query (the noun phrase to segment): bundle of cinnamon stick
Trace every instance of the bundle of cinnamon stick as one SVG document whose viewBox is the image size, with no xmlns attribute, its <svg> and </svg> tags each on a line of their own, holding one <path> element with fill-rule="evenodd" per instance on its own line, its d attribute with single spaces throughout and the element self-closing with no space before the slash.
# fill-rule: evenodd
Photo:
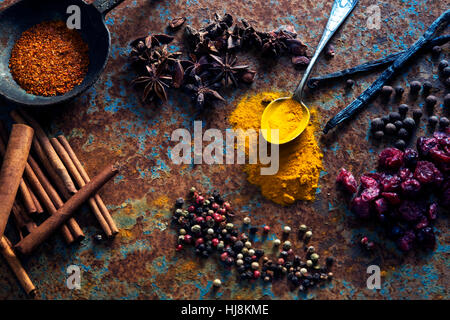
<svg viewBox="0 0 450 320">
<path fill-rule="evenodd" d="M 91 180 L 69 143 L 64 136 L 49 139 L 36 120 L 31 117 L 28 113 L 21 109 L 17 111 L 12 111 L 10 115 L 16 123 L 9 134 L 0 120 L 0 161 L 3 157 L 2 166 L 0 172 L 0 251 L 18 278 L 23 288 L 28 294 L 33 295 L 36 289 L 21 264 L 14 252 L 18 252 L 25 255 L 30 253 L 56 231 L 60 230 L 67 243 L 71 244 L 84 238 L 84 234 L 77 222 L 73 217 L 74 213 L 86 200 L 107 237 L 113 237 L 119 231 L 106 206 L 97 191 L 118 172 L 118 168 L 112 165 L 107 167 L 98 175 Z M 4 235 L 4 230 L 11 215 L 18 231 L 20 240 L 14 247 Z M 33 218 L 46 211 L 50 216 L 38 226 Z"/>
</svg>

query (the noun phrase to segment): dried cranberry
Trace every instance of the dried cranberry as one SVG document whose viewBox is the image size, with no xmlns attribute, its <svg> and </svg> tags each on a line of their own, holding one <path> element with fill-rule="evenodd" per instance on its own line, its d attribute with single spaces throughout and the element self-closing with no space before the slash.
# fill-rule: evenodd
<svg viewBox="0 0 450 320">
<path fill-rule="evenodd" d="M 406 168 L 401 168 L 398 174 L 399 175 L 401 180 L 404 181 L 408 180 L 409 179 L 413 178 L 413 174 L 410 169 Z"/>
<path fill-rule="evenodd" d="M 378 187 L 378 181 L 372 177 L 366 174 L 365 173 L 362 177 L 361 175 L 360 181 L 363 187 L 366 188 L 374 188 Z"/>
<path fill-rule="evenodd" d="M 367 189 L 366 189 L 361 193 L 361 197 L 363 201 L 370 202 L 374 201 L 379 195 L 380 193 L 380 189 L 376 187 L 372 187 Z"/>
<path fill-rule="evenodd" d="M 437 203 L 434 202 L 430 204 L 427 211 L 427 216 L 429 220 L 435 220 L 437 217 L 438 206 Z"/>
<path fill-rule="evenodd" d="M 378 214 L 385 214 L 388 210 L 388 201 L 384 198 L 380 198 L 376 200 L 374 204 L 375 210 L 376 210 Z"/>
<path fill-rule="evenodd" d="M 417 164 L 414 174 L 414 176 L 420 183 L 427 184 L 436 183 L 434 184 L 439 185 L 443 180 L 443 176 L 441 172 L 434 166 L 434 164 L 428 161 L 419 161 Z"/>
<path fill-rule="evenodd" d="M 357 183 L 352 173 L 348 172 L 346 169 L 342 168 L 341 169 L 336 179 L 336 181 L 342 185 L 347 191 L 353 194 L 357 191 Z"/>
<path fill-rule="evenodd" d="M 369 202 L 365 201 L 360 197 L 355 197 L 352 201 L 351 206 L 351 210 L 359 217 L 365 219 L 369 217 L 370 215 L 370 206 Z"/>
<path fill-rule="evenodd" d="M 421 187 L 420 182 L 415 179 L 409 179 L 401 183 L 402 194 L 408 197 L 412 197 L 417 195 L 420 191 Z"/>
<path fill-rule="evenodd" d="M 401 180 L 399 176 L 395 175 L 386 175 L 382 178 L 381 182 L 383 189 L 383 191 L 388 192 L 394 192 L 398 190 L 400 186 L 401 182 Z"/>
<path fill-rule="evenodd" d="M 430 150 L 438 148 L 438 146 L 439 144 L 437 139 L 435 138 L 430 138 L 420 137 L 417 141 L 417 149 L 420 155 L 424 157 L 427 157 L 430 151 Z"/>
<path fill-rule="evenodd" d="M 410 168 L 414 168 L 416 166 L 418 159 L 419 155 L 418 155 L 417 151 L 413 150 L 414 149 L 407 148 L 404 153 L 404 161 L 406 166 Z"/>
<path fill-rule="evenodd" d="M 446 147 L 450 146 L 450 136 L 448 132 L 434 132 L 433 136 L 439 143 L 441 147 Z"/>
<path fill-rule="evenodd" d="M 380 166 L 388 169 L 395 170 L 401 167 L 403 163 L 404 154 L 401 150 L 394 148 L 385 148 L 379 155 L 379 162 Z"/>
<path fill-rule="evenodd" d="M 415 234 L 411 231 L 407 231 L 397 242 L 399 249 L 406 252 L 406 251 L 410 251 L 412 249 L 415 238 Z"/>
<path fill-rule="evenodd" d="M 421 244 L 430 249 L 435 247 L 435 235 L 434 231 L 432 227 L 426 227 L 422 229 L 420 229 L 417 233 L 417 241 Z"/>
<path fill-rule="evenodd" d="M 426 211 L 426 210 L 425 206 L 421 203 L 416 202 L 414 201 L 407 200 L 403 201 L 398 209 L 398 211 L 403 219 L 409 222 L 413 222 L 418 220 L 423 216 L 425 215 Z"/>
<path fill-rule="evenodd" d="M 436 163 L 443 164 L 449 164 L 450 162 L 450 155 L 447 153 L 443 151 L 436 149 L 432 149 L 431 151 L 430 149 L 429 155 L 430 155 L 432 160 Z"/>
<path fill-rule="evenodd" d="M 400 197 L 397 193 L 393 192 L 382 192 L 381 195 L 384 198 L 391 204 L 393 205 L 397 205 L 401 203 L 401 201 Z"/>
</svg>

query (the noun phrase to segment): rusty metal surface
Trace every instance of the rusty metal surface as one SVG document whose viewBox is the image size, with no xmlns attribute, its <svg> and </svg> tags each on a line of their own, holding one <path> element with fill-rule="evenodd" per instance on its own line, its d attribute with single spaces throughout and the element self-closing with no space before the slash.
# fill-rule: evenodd
<svg viewBox="0 0 450 320">
<path fill-rule="evenodd" d="M 204 118 L 204 126 L 224 130 L 229 127 L 227 118 L 242 96 L 260 91 L 294 89 L 303 72 L 292 69 L 289 59 L 282 59 L 272 66 L 262 65 L 257 58 L 250 62 L 259 72 L 258 80 L 249 88 L 242 88 L 226 95 L 227 101 L 201 117 L 193 108 L 187 96 L 172 91 L 168 104 L 156 106 L 143 104 L 129 84 L 133 74 L 128 64 L 129 41 L 148 32 L 163 33 L 169 19 L 183 15 L 188 16 L 188 23 L 197 26 L 211 18 L 214 12 L 229 12 L 237 18 L 244 18 L 267 30 L 293 23 L 302 40 L 309 45 L 311 55 L 323 30 L 332 0 L 303 1 L 297 0 L 251 1 L 174 0 L 162 1 L 128 0 L 107 16 L 107 24 L 112 34 L 112 50 L 106 70 L 93 88 L 73 102 L 53 112 L 42 120 L 50 134 L 64 133 L 92 176 L 106 164 L 119 160 L 125 165 L 121 174 L 105 187 L 101 193 L 120 229 L 120 233 L 112 243 L 95 244 L 91 237 L 101 230 L 87 207 L 76 215 L 88 237 L 79 246 L 67 247 L 58 234 L 23 262 L 39 289 L 39 298 L 49 299 L 305 299 L 448 299 L 449 238 L 447 217 L 440 217 L 437 223 L 438 245 L 434 253 L 414 252 L 403 255 L 374 228 L 365 226 L 354 219 L 334 185 L 335 174 L 342 165 L 350 168 L 357 176 L 375 166 L 375 155 L 385 144 L 375 145 L 368 138 L 368 119 L 393 108 L 394 104 L 384 106 L 376 101 L 348 125 L 319 140 L 324 156 L 324 169 L 316 199 L 313 203 L 299 202 L 289 207 L 281 207 L 263 198 L 256 187 L 248 183 L 240 165 L 209 165 L 180 166 L 172 164 L 168 157 L 169 137 L 173 130 L 182 127 L 191 128 L 193 120 Z M 296 228 L 302 222 L 312 227 L 314 234 L 311 242 L 323 257 L 333 255 L 337 260 L 334 268 L 335 280 L 321 288 L 300 295 L 295 291 L 290 291 L 285 280 L 266 285 L 259 282 L 250 284 L 236 282 L 236 273 L 227 271 L 214 259 L 202 262 L 189 253 L 176 253 L 174 249 L 176 234 L 169 226 L 172 204 L 177 197 L 182 196 L 191 185 L 205 191 L 220 190 L 240 213 L 238 218 L 250 215 L 255 225 L 270 224 L 273 232 L 280 235 L 283 224 Z M 333 41 L 336 48 L 336 57 L 330 61 L 320 60 L 314 74 L 324 74 L 407 48 L 423 33 L 429 24 L 447 8 L 446 1 L 377 1 L 381 14 L 381 30 L 368 30 L 366 9 L 376 1 L 362 0 Z M 322 124 L 356 96 L 376 78 L 377 73 L 356 79 L 357 85 L 352 92 L 346 93 L 340 83 L 307 96 L 308 105 L 319 106 Z M 424 55 L 394 81 L 406 88 L 409 81 L 429 79 L 439 90 L 440 104 L 445 90 L 436 76 L 438 64 L 428 55 Z M 25 295 L 4 261 L 0 259 L 0 298 L 23 299 Z M 65 287 L 66 269 L 71 264 L 82 266 L 82 288 L 74 292 Z M 366 290 L 366 267 L 372 264 L 380 265 L 382 272 L 382 290 Z M 360 232 L 370 235 L 381 246 L 372 254 L 365 254 L 354 242 Z M 225 285 L 217 292 L 212 289 L 212 280 L 220 277 Z M 270 240 L 257 244 L 270 251 Z M 0 0 L 0 10 L 14 1 Z M 302 245 L 292 239 L 298 251 Z M 449 51 L 446 45 L 443 52 L 448 55 Z M 410 103 L 415 106 L 424 101 Z"/>
</svg>

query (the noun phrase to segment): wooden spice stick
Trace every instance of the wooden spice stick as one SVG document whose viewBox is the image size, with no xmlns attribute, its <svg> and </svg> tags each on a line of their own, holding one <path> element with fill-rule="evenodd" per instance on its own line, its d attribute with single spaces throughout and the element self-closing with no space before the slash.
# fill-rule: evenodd
<svg viewBox="0 0 450 320">
<path fill-rule="evenodd" d="M 13 125 L 0 173 L 0 237 L 2 237 L 17 193 L 24 170 L 31 146 L 34 131 L 30 126 L 20 124 L 18 125 Z"/>
<path fill-rule="evenodd" d="M 28 162 L 25 167 L 25 174 L 27 178 L 30 183 L 30 187 L 36 192 L 36 194 L 42 202 L 45 207 L 50 215 L 54 215 L 57 210 L 50 198 L 37 177 L 35 173 L 31 168 Z M 74 243 L 75 239 L 68 227 L 64 225 L 61 230 L 64 237 L 68 244 Z"/>
<path fill-rule="evenodd" d="M 22 207 L 16 202 L 15 202 L 12 209 L 12 213 L 15 221 L 20 233 L 21 239 L 29 233 L 35 228 L 37 227 L 36 223 L 28 217 L 28 216 Z M 27 233 L 24 236 L 23 232 L 25 229 Z"/>
<path fill-rule="evenodd" d="M 73 176 L 76 182 L 80 188 L 86 184 L 77 169 L 73 162 L 61 143 L 55 138 L 51 138 L 50 140 L 57 153 L 60 157 L 71 175 Z M 104 218 L 94 198 L 92 196 L 88 201 L 90 207 L 101 226 L 107 237 L 111 237 L 113 235 L 111 230 L 108 224 Z"/>
<path fill-rule="evenodd" d="M 56 209 L 58 209 L 63 206 L 64 203 L 58 193 L 47 178 L 44 173 L 39 166 L 32 156 L 29 156 L 28 162 L 30 166 L 35 173 L 37 178 L 53 203 Z M 83 232 L 78 224 L 74 218 L 68 219 L 67 225 L 69 228 L 74 239 L 77 240 L 81 240 L 85 237 Z"/>
<path fill-rule="evenodd" d="M 63 135 L 58 136 L 58 140 L 63 146 L 67 153 L 68 153 L 76 168 L 81 175 L 85 183 L 89 183 L 90 179 L 85 169 L 79 160 L 74 151 L 67 140 Z M 119 234 L 119 230 L 116 225 L 109 211 L 100 196 L 97 193 L 94 197 L 101 212 L 104 218 L 108 224 L 111 230 L 113 235 Z"/>
<path fill-rule="evenodd" d="M 0 251 L 3 256 L 12 270 L 16 276 L 25 292 L 30 296 L 34 296 L 36 292 L 36 288 L 33 284 L 18 258 L 17 258 L 8 239 L 3 236 L 0 240 Z"/>
<path fill-rule="evenodd" d="M 24 204 L 24 205 L 29 213 L 36 213 L 37 209 L 34 202 L 29 190 L 23 179 L 21 179 L 19 187 L 20 193 L 22 197 Z M 8 135 L 4 126 L 3 122 L 0 121 L 0 156 L 3 158 L 6 152 L 6 144 L 8 139 Z"/>
<path fill-rule="evenodd" d="M 29 114 L 22 109 L 20 109 L 20 114 L 31 127 L 33 127 L 36 133 L 36 136 L 45 152 L 48 159 L 64 183 L 68 191 L 72 193 L 76 192 L 75 186 L 69 174 L 53 148 L 47 136 L 37 121 L 32 118 Z M 15 121 L 21 123 L 18 121 L 18 117 L 16 117 L 17 111 L 11 111 L 11 115 Z"/>
<path fill-rule="evenodd" d="M 34 203 L 37 210 L 36 214 L 41 214 L 45 211 L 44 210 L 36 196 L 32 190 L 29 186 L 28 184 L 27 184 L 29 191 Z"/>
<path fill-rule="evenodd" d="M 19 252 L 26 255 L 30 253 L 38 246 L 47 239 L 63 224 L 72 216 L 77 209 L 103 186 L 107 182 L 118 173 L 117 167 L 110 165 L 103 170 L 100 174 L 95 177 L 70 198 L 55 214 L 50 217 L 17 244 L 15 247 Z"/>
</svg>

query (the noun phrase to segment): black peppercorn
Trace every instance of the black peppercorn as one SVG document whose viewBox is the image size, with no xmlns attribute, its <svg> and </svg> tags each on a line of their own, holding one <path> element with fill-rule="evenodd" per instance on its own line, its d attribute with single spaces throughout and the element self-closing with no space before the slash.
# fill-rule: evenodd
<svg viewBox="0 0 450 320">
<path fill-rule="evenodd" d="M 444 84 L 446 87 L 450 87 L 450 77 L 449 77 L 445 79 Z"/>
<path fill-rule="evenodd" d="M 420 90 L 422 85 L 421 84 L 419 81 L 412 81 L 410 84 L 410 93 L 413 94 L 417 94 Z"/>
<path fill-rule="evenodd" d="M 449 77 L 450 75 L 450 67 L 445 67 L 442 71 L 443 76 L 445 77 Z"/>
<path fill-rule="evenodd" d="M 380 118 L 374 118 L 371 123 L 371 127 L 373 131 L 377 131 L 382 130 L 383 126 L 384 128 L 384 123 L 382 119 Z"/>
<path fill-rule="evenodd" d="M 404 140 L 400 139 L 396 141 L 394 145 L 397 148 L 401 150 L 404 150 L 406 146 L 406 144 Z"/>
<path fill-rule="evenodd" d="M 441 117 L 439 121 L 439 126 L 440 124 L 441 129 L 444 129 L 448 127 L 449 125 L 449 119 L 446 117 Z"/>
<path fill-rule="evenodd" d="M 426 106 L 430 108 L 434 107 L 437 102 L 437 98 L 434 95 L 430 95 L 426 97 L 425 102 Z"/>
<path fill-rule="evenodd" d="M 438 69 L 441 71 L 447 67 L 449 66 L 449 64 L 447 60 L 441 60 L 438 66 Z"/>
<path fill-rule="evenodd" d="M 429 81 L 425 81 L 423 84 L 423 94 L 426 95 L 429 93 L 432 88 L 432 83 Z"/>
<path fill-rule="evenodd" d="M 384 124 L 390 123 L 389 122 L 389 116 L 387 115 L 385 115 L 381 117 L 382 120 Z"/>
<path fill-rule="evenodd" d="M 405 116 L 407 113 L 409 109 L 409 106 L 406 104 L 402 104 L 398 107 L 398 111 L 399 113 L 402 117 L 406 117 Z"/>
<path fill-rule="evenodd" d="M 354 85 L 355 81 L 354 83 L 354 80 L 350 79 L 347 79 L 346 82 L 346 87 L 347 89 L 351 89 Z"/>
<path fill-rule="evenodd" d="M 414 109 L 413 112 L 413 117 L 417 123 L 418 122 L 420 122 L 417 120 L 420 120 L 423 114 L 422 110 L 420 109 Z"/>
<path fill-rule="evenodd" d="M 375 131 L 373 135 L 374 137 L 374 138 L 379 140 L 383 138 L 384 136 L 384 132 L 382 131 L 376 131 L 376 133 Z"/>
<path fill-rule="evenodd" d="M 176 202 L 175 204 L 177 208 L 181 208 L 184 204 L 184 199 L 182 198 L 178 198 L 177 200 L 176 198 Z"/>
<path fill-rule="evenodd" d="M 385 127 L 384 132 L 389 135 L 392 135 L 396 133 L 397 129 L 395 125 L 391 123 L 387 123 Z"/>
<path fill-rule="evenodd" d="M 416 123 L 415 123 L 414 119 L 413 119 L 409 117 L 408 117 L 403 120 L 403 125 L 406 129 L 411 130 L 415 127 Z"/>
<path fill-rule="evenodd" d="M 404 92 L 404 88 L 400 86 L 396 86 L 394 90 L 395 90 L 395 94 L 398 99 L 401 98 Z"/>
<path fill-rule="evenodd" d="M 401 120 L 401 116 L 399 112 L 393 112 L 389 113 L 389 118 L 390 122 L 394 123 L 395 121 L 400 120 Z"/>
<path fill-rule="evenodd" d="M 396 120 L 394 123 L 395 127 L 396 125 L 397 130 L 401 129 L 403 126 L 403 122 L 400 120 Z"/>
<path fill-rule="evenodd" d="M 429 116 L 428 122 L 430 126 L 435 126 L 438 122 L 438 117 L 436 116 L 431 116 L 430 118 Z"/>
<path fill-rule="evenodd" d="M 444 105 L 446 108 L 450 108 L 450 92 L 448 95 L 447 93 L 444 97 Z"/>
<path fill-rule="evenodd" d="M 435 57 L 439 56 L 442 50 L 443 49 L 439 46 L 433 46 L 432 51 L 432 55 Z"/>
<path fill-rule="evenodd" d="M 399 138 L 405 139 L 409 136 L 409 132 L 404 128 L 401 128 L 398 132 L 397 134 Z"/>
<path fill-rule="evenodd" d="M 383 96 L 385 99 L 389 99 L 392 94 L 394 91 L 394 89 L 390 86 L 383 86 L 381 92 Z"/>
</svg>

